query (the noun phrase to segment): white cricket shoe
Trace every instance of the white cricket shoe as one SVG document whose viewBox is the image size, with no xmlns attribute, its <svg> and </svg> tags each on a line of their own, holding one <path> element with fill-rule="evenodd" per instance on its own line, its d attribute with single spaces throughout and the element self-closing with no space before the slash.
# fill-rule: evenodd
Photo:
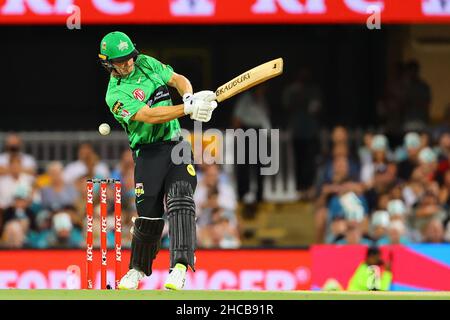
<svg viewBox="0 0 450 320">
<path fill-rule="evenodd" d="M 138 288 L 140 280 L 141 281 L 144 277 L 145 279 L 145 274 L 142 272 L 138 270 L 134 269 L 130 269 L 122 278 L 119 283 L 118 288 L 118 289 L 123 290 L 134 290 Z"/>
<path fill-rule="evenodd" d="M 166 281 L 164 287 L 169 290 L 181 290 L 184 288 L 187 269 L 183 264 L 178 263 L 175 266 L 171 271 L 168 276 Z"/>
</svg>

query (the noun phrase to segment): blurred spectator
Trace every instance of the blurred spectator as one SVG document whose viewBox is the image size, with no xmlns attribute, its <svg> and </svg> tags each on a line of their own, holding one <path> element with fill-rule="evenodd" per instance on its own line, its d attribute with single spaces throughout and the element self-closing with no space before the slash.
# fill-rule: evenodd
<svg viewBox="0 0 450 320">
<path fill-rule="evenodd" d="M 206 161 L 203 161 L 196 166 L 196 169 L 197 181 L 199 181 L 203 180 L 203 174 L 206 169 L 209 165 Z M 219 183 L 230 184 L 232 180 L 227 172 L 224 171 L 226 170 L 220 170 L 219 177 Z"/>
<path fill-rule="evenodd" d="M 36 214 L 35 218 L 36 224 L 36 230 L 29 230 L 27 237 L 27 246 L 31 248 L 45 249 L 48 248 L 48 244 L 47 237 L 51 230 L 52 225 L 51 216 L 51 212 L 47 210 L 42 210 Z"/>
<path fill-rule="evenodd" d="M 426 243 L 445 243 L 444 234 L 445 236 L 444 228 L 442 223 L 440 219 L 431 219 L 426 225 L 423 230 L 423 242 Z"/>
<path fill-rule="evenodd" d="M 366 186 L 368 189 L 364 194 L 368 204 L 369 212 L 376 210 L 386 210 L 387 202 L 389 199 L 389 193 L 395 186 L 397 182 L 397 169 L 396 164 L 391 162 L 386 164 L 380 164 L 374 168 L 374 173 L 372 183 L 371 185 Z"/>
<path fill-rule="evenodd" d="M 21 172 L 26 174 L 33 175 L 36 173 L 37 168 L 35 159 L 30 155 L 23 153 L 22 150 L 23 146 L 21 138 L 15 134 L 8 134 L 5 139 L 4 148 L 4 152 L 0 154 L 0 175 L 10 174 L 9 166 L 11 157 L 19 157 L 22 163 Z"/>
<path fill-rule="evenodd" d="M 412 220 L 411 215 L 403 200 L 398 198 L 401 198 L 401 194 L 392 197 L 392 200 L 388 201 L 387 208 L 391 222 L 400 221 L 404 225 L 405 231 L 403 235 L 404 239 L 402 241 L 405 243 L 409 241 L 412 242 L 420 242 L 421 236 L 419 230 L 414 229 L 412 225 Z"/>
<path fill-rule="evenodd" d="M 219 166 L 215 164 L 212 164 L 204 167 L 204 174 L 202 180 L 199 181 L 194 195 L 194 199 L 196 204 L 197 216 L 197 221 L 200 226 L 210 223 L 212 216 L 211 217 L 212 210 L 224 210 L 226 215 L 234 219 L 237 202 L 236 201 L 235 193 L 231 185 L 223 183 L 219 179 L 220 171 Z"/>
<path fill-rule="evenodd" d="M 334 243 L 342 245 L 344 244 L 349 245 L 355 245 L 360 244 L 371 245 L 372 241 L 365 236 L 364 236 L 362 227 L 360 223 L 355 222 L 351 222 L 347 224 L 347 226 L 344 237 Z"/>
<path fill-rule="evenodd" d="M 334 243 L 340 241 L 344 238 L 347 231 L 348 223 L 344 216 L 340 215 L 335 215 L 329 219 L 329 229 L 326 233 L 325 241 L 324 242 L 329 244 Z"/>
<path fill-rule="evenodd" d="M 347 128 L 341 125 L 336 125 L 333 129 L 331 133 L 331 135 L 329 143 L 329 150 L 332 150 L 334 146 L 339 145 L 346 145 L 347 147 L 348 152 L 348 156 L 353 159 L 357 159 L 357 149 L 355 145 L 353 140 L 350 138 L 350 134 Z"/>
<path fill-rule="evenodd" d="M 77 210 L 76 206 L 70 205 L 66 205 L 57 210 L 58 211 L 62 211 L 68 214 L 69 214 L 72 223 L 74 227 L 81 231 L 86 220 L 85 210 L 81 211 Z M 109 211 L 109 212 L 113 212 L 113 209 Z M 114 199 L 112 198 L 107 198 L 110 199 Z"/>
<path fill-rule="evenodd" d="M 384 291 L 389 290 L 392 281 L 391 262 L 385 263 L 382 258 L 380 250 L 376 247 L 370 247 L 367 251 L 365 261 L 359 265 L 349 281 L 347 291 L 365 291 L 382 290 Z"/>
<path fill-rule="evenodd" d="M 198 186 L 194 195 L 194 199 L 196 204 L 197 218 L 197 223 L 200 237 L 199 241 L 201 246 L 203 245 L 210 246 L 215 245 L 229 238 L 233 239 L 237 234 L 237 221 L 235 213 L 236 207 L 236 200 L 234 191 L 231 185 L 224 183 L 219 180 L 220 170 L 216 164 L 212 164 L 204 167 L 202 180 L 198 182 Z M 217 237 L 219 234 L 222 238 L 218 240 Z"/>
<path fill-rule="evenodd" d="M 29 206 L 31 193 L 29 188 L 22 186 L 20 186 L 15 190 L 13 203 L 11 207 L 6 208 L 3 214 L 3 220 L 0 232 L 2 235 L 4 246 L 8 248 L 21 248 L 25 246 L 27 239 L 27 234 L 29 230 L 36 230 L 35 215 Z"/>
<path fill-rule="evenodd" d="M 401 159 L 398 165 L 398 174 L 399 178 L 405 181 L 409 180 L 414 169 L 418 164 L 418 155 L 420 151 L 421 147 L 421 140 L 419 134 L 415 132 L 411 132 L 406 134 L 404 138 L 404 145 L 406 152 L 405 158 L 402 156 L 398 156 L 399 159 Z"/>
<path fill-rule="evenodd" d="M 334 160 L 341 157 L 345 158 L 349 167 L 348 178 L 355 181 L 359 181 L 360 176 L 360 172 L 359 165 L 352 153 L 350 149 L 350 145 L 348 135 L 348 131 L 344 127 L 340 126 L 336 126 L 333 130 L 331 137 L 331 142 L 330 147 L 331 153 L 323 156 L 322 161 L 322 165 L 320 165 L 317 175 L 317 179 L 316 183 L 320 186 L 331 181 L 333 176 Z"/>
<path fill-rule="evenodd" d="M 86 180 L 90 178 L 87 176 L 83 176 L 76 180 L 73 184 L 77 192 L 77 197 L 75 200 L 74 205 L 78 213 L 79 212 L 85 213 L 86 207 L 87 196 L 86 185 Z M 98 200 L 98 195 L 94 194 L 94 204 L 96 200 L 97 198 Z M 94 187 L 94 192 L 98 193 L 95 188 Z"/>
<path fill-rule="evenodd" d="M 374 183 L 374 176 L 376 171 L 384 170 L 389 165 L 388 154 L 388 141 L 385 135 L 375 135 L 371 140 L 370 150 L 372 151 L 371 161 L 364 164 L 361 169 L 361 181 L 365 184 L 367 188 L 371 188 Z"/>
<path fill-rule="evenodd" d="M 333 177 L 329 180 L 325 180 L 323 184 L 319 188 L 319 196 L 316 202 L 316 211 L 315 218 L 317 242 L 324 242 L 326 234 L 331 222 L 335 220 L 336 213 L 342 212 L 339 200 L 339 196 L 349 192 L 353 192 L 357 194 L 361 194 L 363 190 L 363 186 L 357 181 L 351 179 L 349 175 L 349 163 L 347 158 L 343 157 L 339 157 L 333 160 Z"/>
<path fill-rule="evenodd" d="M 403 201 L 404 204 L 405 202 L 403 198 L 403 191 L 405 184 L 405 183 L 399 180 L 397 180 L 397 181 L 392 187 L 390 190 L 389 195 L 390 199 L 399 199 Z"/>
<path fill-rule="evenodd" d="M 241 95 L 237 101 L 233 114 L 233 127 L 237 128 L 241 128 L 245 130 L 250 128 L 257 129 L 271 129 L 270 115 L 270 111 L 266 95 L 267 87 L 263 84 Z"/>
<path fill-rule="evenodd" d="M 388 227 L 390 223 L 389 213 L 386 211 L 380 210 L 373 213 L 371 219 L 371 237 L 374 242 L 378 242 L 380 239 L 384 238 L 387 234 Z"/>
<path fill-rule="evenodd" d="M 349 156 L 352 155 L 353 157 L 353 151 L 352 146 L 347 128 L 341 125 L 336 125 L 332 130 L 329 143 L 328 146 L 328 150 L 332 150 L 334 145 L 346 145 L 348 148 Z"/>
<path fill-rule="evenodd" d="M 439 202 L 446 210 L 448 213 L 450 210 L 450 169 L 443 174 L 442 184 L 439 193 Z"/>
<path fill-rule="evenodd" d="M 245 146 L 240 146 L 236 143 L 237 148 L 245 147 L 245 163 L 241 164 L 236 161 L 235 169 L 236 173 L 237 188 L 239 199 L 247 203 L 261 202 L 263 195 L 263 176 L 259 173 L 262 166 L 259 160 L 259 133 L 256 132 L 256 139 L 254 147 L 250 146 L 250 139 L 245 139 Z M 266 97 L 266 85 L 259 85 L 254 89 L 241 95 L 236 104 L 233 114 L 232 124 L 234 128 L 239 128 L 245 131 L 251 129 L 259 130 L 260 129 L 270 129 L 271 127 L 269 112 L 269 106 Z M 256 179 L 256 190 L 251 190 L 251 181 Z M 244 150 L 240 149 L 235 152 L 236 155 Z M 252 164 L 250 159 L 256 159 L 256 163 Z M 253 149 L 256 154 L 250 154 Z M 250 198 L 254 193 L 254 199 Z"/>
<path fill-rule="evenodd" d="M 442 184 L 443 182 L 445 172 L 449 169 L 450 169 L 450 132 L 443 132 L 440 136 L 438 142 L 438 146 L 435 150 L 436 153 L 438 158 L 438 166 L 437 170 L 438 172 L 438 176 L 437 178 L 439 183 Z"/>
<path fill-rule="evenodd" d="M 95 152 L 92 145 L 89 143 L 83 143 L 79 145 L 78 154 L 78 160 L 70 163 L 66 166 L 63 175 L 65 183 L 72 183 L 81 177 L 86 176 L 93 178 L 109 178 L 110 174 L 108 166 L 104 163 L 99 161 L 98 156 Z"/>
<path fill-rule="evenodd" d="M 432 144 L 432 140 L 431 133 L 427 130 L 429 129 L 425 128 L 420 133 L 421 149 L 427 147 L 428 147 Z"/>
<path fill-rule="evenodd" d="M 427 191 L 422 197 L 417 204 L 413 210 L 412 221 L 413 227 L 417 230 L 421 230 L 432 220 L 439 220 L 441 225 L 447 215 L 445 211 L 439 203 L 437 195 L 430 191 Z"/>
<path fill-rule="evenodd" d="M 14 198 L 14 194 L 19 187 L 22 187 L 31 190 L 35 178 L 31 175 L 26 173 L 22 170 L 21 158 L 17 155 L 9 157 L 9 165 L 7 168 L 7 174 L 0 176 L 0 210 L 12 205 Z"/>
<path fill-rule="evenodd" d="M 391 221 L 388 227 L 388 234 L 377 242 L 377 245 L 384 245 L 405 244 L 409 244 L 410 242 L 406 235 L 407 233 L 406 227 L 403 221 L 399 220 L 394 220 L 396 221 Z"/>
<path fill-rule="evenodd" d="M 345 226 L 345 230 L 343 235 L 335 240 L 334 243 L 339 244 L 365 244 L 369 245 L 373 242 L 366 233 L 365 227 L 364 225 L 367 220 L 365 216 L 367 211 L 360 198 L 353 192 L 349 192 L 339 197 L 339 199 L 344 215 L 346 225 Z"/>
<path fill-rule="evenodd" d="M 419 169 L 425 177 L 427 182 L 428 181 L 433 181 L 437 178 L 437 174 L 438 166 L 437 157 L 435 153 L 431 148 L 427 147 L 425 147 L 420 151 L 418 156 L 419 160 Z"/>
<path fill-rule="evenodd" d="M 430 115 L 431 91 L 429 85 L 420 77 L 420 66 L 418 62 L 414 60 L 408 61 L 405 66 L 405 71 L 403 75 L 405 94 L 405 109 L 404 107 L 405 115 L 405 128 L 418 128 L 423 127 L 429 124 Z"/>
<path fill-rule="evenodd" d="M 359 167 L 357 163 L 350 155 L 349 146 L 343 143 L 338 143 L 333 146 L 331 156 L 324 165 L 319 168 L 319 172 L 318 183 L 321 184 L 325 181 L 332 179 L 333 173 L 333 163 L 335 159 L 343 157 L 347 159 L 349 167 L 349 177 L 353 180 L 359 181 Z"/>
<path fill-rule="evenodd" d="M 240 246 L 240 242 L 237 228 L 236 228 L 235 224 L 230 221 L 229 217 L 225 216 L 221 210 L 214 210 L 211 216 L 211 220 L 210 224 L 199 229 L 198 238 L 199 246 L 205 248 L 217 248 L 228 249 L 237 248 Z"/>
<path fill-rule="evenodd" d="M 53 215 L 52 220 L 52 229 L 47 236 L 48 247 L 55 248 L 80 248 L 84 246 L 83 237 L 79 229 L 73 227 L 70 214 L 62 211 L 59 211 Z"/>
<path fill-rule="evenodd" d="M 309 68 L 301 68 L 293 82 L 284 89 L 282 96 L 282 105 L 290 116 L 287 119 L 287 126 L 292 135 L 295 156 L 297 189 L 303 191 L 308 189 L 312 186 L 316 174 L 315 169 L 316 156 L 320 150 L 318 144 L 318 139 L 320 127 L 318 116 L 322 108 L 322 94 L 320 88 L 311 81 L 311 74 Z"/>
<path fill-rule="evenodd" d="M 77 198 L 77 192 L 75 188 L 72 184 L 68 184 L 64 182 L 63 177 L 63 167 L 62 163 L 58 162 L 51 162 L 47 167 L 47 173 L 49 177 L 49 185 L 41 190 L 41 204 L 43 208 L 51 211 L 55 211 L 60 209 L 65 206 L 69 205 L 73 206 Z"/>
<path fill-rule="evenodd" d="M 372 163 L 372 141 L 374 136 L 372 132 L 369 131 L 364 133 L 363 138 L 363 145 L 359 147 L 358 151 L 358 155 L 361 167 L 363 168 L 363 167 Z"/>
</svg>

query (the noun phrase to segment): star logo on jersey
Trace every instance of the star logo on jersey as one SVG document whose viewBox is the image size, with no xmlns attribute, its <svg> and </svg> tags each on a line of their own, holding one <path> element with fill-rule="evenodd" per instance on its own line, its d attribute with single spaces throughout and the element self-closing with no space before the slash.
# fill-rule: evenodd
<svg viewBox="0 0 450 320">
<path fill-rule="evenodd" d="M 143 183 L 136 183 L 135 189 L 135 193 L 136 197 L 139 197 L 144 194 L 144 187 Z"/>
<path fill-rule="evenodd" d="M 129 47 L 127 42 L 120 40 L 120 42 L 117 46 L 120 51 L 123 51 L 128 49 Z"/>
<path fill-rule="evenodd" d="M 135 89 L 133 92 L 133 94 L 134 98 L 140 101 L 144 101 L 145 98 L 145 94 L 143 90 L 141 89 Z"/>
</svg>

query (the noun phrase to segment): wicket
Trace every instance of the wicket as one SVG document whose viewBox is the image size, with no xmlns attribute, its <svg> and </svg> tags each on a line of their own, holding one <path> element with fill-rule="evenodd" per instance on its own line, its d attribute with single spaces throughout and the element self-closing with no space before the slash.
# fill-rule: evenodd
<svg viewBox="0 0 450 320">
<path fill-rule="evenodd" d="M 86 205 L 87 230 L 86 239 L 86 289 L 94 289 L 93 251 L 93 239 L 94 189 L 94 184 L 100 184 L 100 224 L 101 228 L 100 237 L 101 267 L 101 289 L 107 289 L 107 188 L 108 184 L 114 184 L 115 191 L 114 204 L 114 216 L 115 226 L 114 230 L 115 246 L 115 288 L 117 289 L 121 276 L 121 181 L 114 179 L 88 179 L 86 183 L 87 200 Z"/>
</svg>

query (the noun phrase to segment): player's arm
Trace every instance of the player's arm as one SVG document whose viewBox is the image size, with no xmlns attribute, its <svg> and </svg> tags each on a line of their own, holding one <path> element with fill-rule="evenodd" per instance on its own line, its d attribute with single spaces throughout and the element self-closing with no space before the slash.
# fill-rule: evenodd
<svg viewBox="0 0 450 320">
<path fill-rule="evenodd" d="M 131 120 L 149 123 L 152 124 L 158 124 L 167 122 L 181 117 L 186 115 L 185 110 L 185 106 L 182 104 L 178 105 L 172 106 L 162 106 L 151 108 L 146 105 L 139 110 L 131 119 Z"/>
<path fill-rule="evenodd" d="M 167 86 L 168 85 L 176 89 L 183 98 L 183 102 L 185 103 L 193 98 L 199 99 L 210 102 L 216 100 L 216 94 L 212 91 L 206 90 L 194 93 L 193 95 L 193 88 L 189 80 L 183 75 L 172 72 L 171 76 L 167 82 Z"/>
<path fill-rule="evenodd" d="M 192 94 L 193 92 L 193 88 L 189 80 L 184 76 L 180 74 L 173 72 L 173 74 L 172 75 L 167 83 L 170 86 L 176 89 L 180 95 L 180 96 L 184 96 L 186 94 Z"/>
<path fill-rule="evenodd" d="M 194 98 L 199 99 L 210 102 L 215 100 L 217 95 L 212 91 L 206 90 L 198 92 L 193 95 L 193 89 L 191 84 L 189 80 L 184 76 L 174 72 L 170 78 L 167 83 L 170 86 L 177 89 L 178 93 L 183 97 L 183 102 L 185 103 L 189 101 L 190 99 Z"/>
</svg>

